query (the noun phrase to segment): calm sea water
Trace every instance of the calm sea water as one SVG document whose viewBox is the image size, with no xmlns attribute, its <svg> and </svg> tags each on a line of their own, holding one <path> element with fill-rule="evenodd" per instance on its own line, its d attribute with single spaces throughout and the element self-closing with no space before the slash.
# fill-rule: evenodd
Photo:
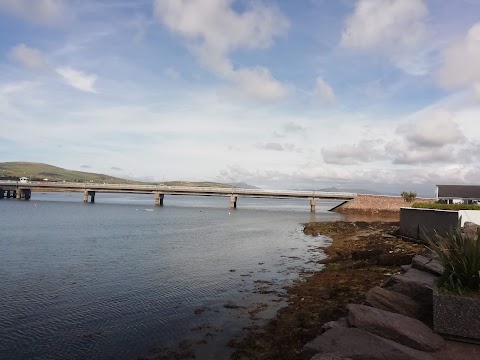
<svg viewBox="0 0 480 360">
<path fill-rule="evenodd" d="M 333 202 L 319 203 L 316 214 L 310 214 L 308 200 L 239 199 L 237 210 L 229 210 L 229 198 L 166 196 L 164 207 L 153 207 L 153 196 L 97 194 L 95 204 L 82 203 L 82 194 L 34 193 L 31 201 L 0 200 L 0 359 L 134 359 L 140 355 L 148 355 L 154 347 L 190 347 L 200 359 L 228 358 L 227 340 L 242 335 L 242 328 L 273 316 L 282 304 L 275 292 L 298 277 L 298 272 L 309 264 L 307 260 L 323 255 L 314 250 L 327 239 L 304 236 L 301 224 L 309 221 L 338 220 L 342 216 L 324 211 L 337 203 Z"/>
</svg>

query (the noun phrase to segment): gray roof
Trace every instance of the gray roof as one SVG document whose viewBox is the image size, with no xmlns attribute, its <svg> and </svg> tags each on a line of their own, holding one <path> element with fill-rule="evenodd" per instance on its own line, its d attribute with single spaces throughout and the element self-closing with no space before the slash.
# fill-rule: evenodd
<svg viewBox="0 0 480 360">
<path fill-rule="evenodd" d="M 446 198 L 467 199 L 480 199 L 480 185 L 437 185 L 438 189 L 438 198 Z"/>
</svg>

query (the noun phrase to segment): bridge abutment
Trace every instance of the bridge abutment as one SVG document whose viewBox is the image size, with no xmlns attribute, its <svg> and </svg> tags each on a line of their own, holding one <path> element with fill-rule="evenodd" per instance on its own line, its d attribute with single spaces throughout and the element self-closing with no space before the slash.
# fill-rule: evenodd
<svg viewBox="0 0 480 360">
<path fill-rule="evenodd" d="M 155 195 L 155 206 L 163 206 L 164 200 L 164 194 L 163 194 L 156 192 Z"/>
<path fill-rule="evenodd" d="M 231 195 L 230 200 L 230 208 L 234 209 L 235 208 L 237 207 L 237 202 L 238 196 L 236 195 Z"/>
</svg>

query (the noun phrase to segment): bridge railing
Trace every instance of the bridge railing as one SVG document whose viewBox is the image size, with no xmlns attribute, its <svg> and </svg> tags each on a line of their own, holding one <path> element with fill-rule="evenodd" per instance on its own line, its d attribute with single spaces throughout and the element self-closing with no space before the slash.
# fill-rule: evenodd
<svg viewBox="0 0 480 360">
<path fill-rule="evenodd" d="M 15 185 L 22 186 L 62 188 L 67 189 L 78 189 L 107 190 L 124 189 L 125 191 L 132 190 L 142 191 L 142 190 L 192 193 L 199 192 L 207 193 L 208 192 L 221 194 L 250 195 L 293 196 L 310 197 L 355 197 L 357 193 L 337 192 L 307 191 L 303 190 L 281 190 L 259 189 L 248 189 L 232 187 L 198 187 L 178 186 L 156 185 L 122 184 L 110 184 L 67 182 L 57 182 L 35 181 L 24 182 L 8 181 L 2 181 L 0 185 L 5 185 L 10 186 Z"/>
</svg>

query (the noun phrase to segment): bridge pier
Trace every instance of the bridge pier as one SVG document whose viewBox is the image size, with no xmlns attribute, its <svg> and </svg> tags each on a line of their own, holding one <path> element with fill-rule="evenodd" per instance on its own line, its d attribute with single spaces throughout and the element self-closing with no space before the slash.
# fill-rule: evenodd
<svg viewBox="0 0 480 360">
<path fill-rule="evenodd" d="M 11 198 L 11 192 L 12 191 L 8 190 L 6 192 L 6 198 Z"/>
<path fill-rule="evenodd" d="M 14 196 L 17 200 L 26 199 L 24 200 L 29 200 L 31 197 L 31 189 L 16 189 L 18 190 L 14 191 Z"/>
<path fill-rule="evenodd" d="M 93 203 L 95 202 L 95 191 L 85 190 L 84 191 L 84 196 L 83 200 L 84 202 L 88 202 L 88 198 L 90 195 L 90 202 Z"/>
<path fill-rule="evenodd" d="M 231 195 L 230 200 L 230 208 L 234 209 L 235 208 L 237 207 L 237 200 L 238 196 L 234 195 Z"/>
<path fill-rule="evenodd" d="M 155 206 L 163 206 L 164 198 L 164 194 L 161 194 L 157 192 L 155 192 Z"/>
<path fill-rule="evenodd" d="M 4 199 L 5 195 L 5 191 L 1 188 L 0 189 L 0 199 Z"/>
<path fill-rule="evenodd" d="M 316 198 L 310 198 L 310 210 L 311 212 L 315 212 L 316 210 Z"/>
</svg>

